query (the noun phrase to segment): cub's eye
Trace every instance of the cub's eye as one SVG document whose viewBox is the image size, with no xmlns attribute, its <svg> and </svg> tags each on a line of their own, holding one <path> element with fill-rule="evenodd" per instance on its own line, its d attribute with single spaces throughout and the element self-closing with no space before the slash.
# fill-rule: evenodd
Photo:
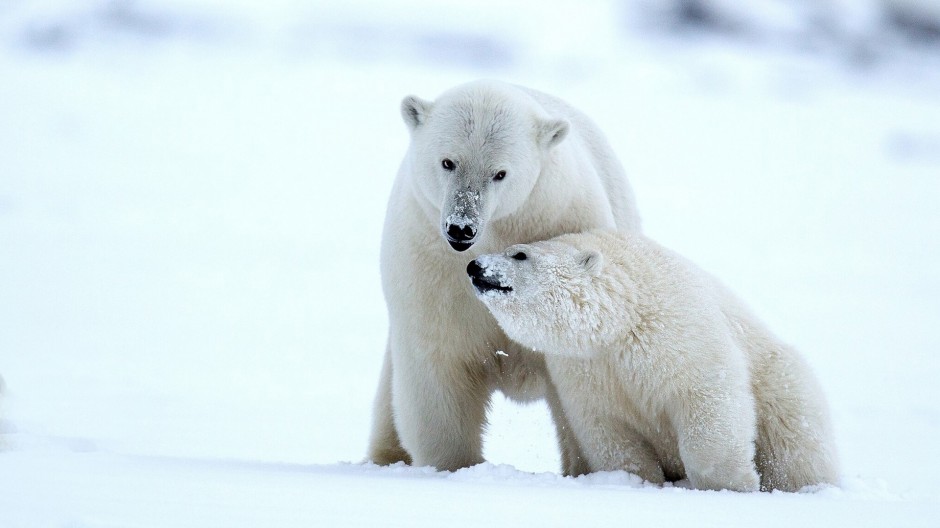
<svg viewBox="0 0 940 528">
<path fill-rule="evenodd" d="M 527 255 L 523 252 L 519 252 L 511 256 L 512 259 L 520 261 L 523 261 L 527 259 Z"/>
<path fill-rule="evenodd" d="M 493 179 L 494 181 L 498 181 L 503 180 L 506 176 L 506 171 L 504 170 L 500 170 L 494 175 Z"/>
<path fill-rule="evenodd" d="M 453 171 L 455 168 L 456 164 L 451 160 L 447 158 L 446 158 L 442 160 L 441 164 L 444 169 L 448 171 Z"/>
</svg>

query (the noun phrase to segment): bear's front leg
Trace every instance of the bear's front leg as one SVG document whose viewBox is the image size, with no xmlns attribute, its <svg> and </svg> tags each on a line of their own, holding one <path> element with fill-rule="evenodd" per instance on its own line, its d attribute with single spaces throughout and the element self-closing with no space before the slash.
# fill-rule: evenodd
<svg viewBox="0 0 940 528">
<path fill-rule="evenodd" d="M 425 349 L 403 346 L 398 349 L 393 348 L 393 409 L 396 426 L 403 446 L 411 455 L 415 466 L 432 466 L 438 469 L 451 471 L 482 463 L 482 437 L 486 408 L 490 395 L 482 368 L 456 359 L 461 355 L 429 352 Z"/>
<path fill-rule="evenodd" d="M 368 451 L 367 460 L 379 465 L 387 465 L 402 461 L 408 464 L 412 462 L 410 455 L 403 448 L 394 423 L 392 407 L 392 361 L 390 345 L 387 345 L 373 407 L 373 422 Z"/>
<path fill-rule="evenodd" d="M 614 471 L 623 470 L 638 476 L 645 481 L 655 484 L 662 484 L 666 481 L 663 468 L 649 443 L 636 431 L 622 422 L 611 422 L 596 418 L 591 420 L 593 425 L 584 425 L 579 428 L 581 441 L 584 446 L 593 471 Z"/>
<path fill-rule="evenodd" d="M 546 390 L 546 399 L 555 427 L 557 441 L 560 449 L 562 474 L 566 476 L 580 476 L 591 472 L 589 461 L 581 446 L 573 426 L 566 416 L 560 397 L 552 381 L 548 380 Z"/>
<path fill-rule="evenodd" d="M 693 387 L 686 393 L 683 409 L 675 425 L 677 432 L 680 456 L 691 484 L 697 489 L 710 490 L 728 489 L 733 491 L 750 492 L 759 490 L 759 477 L 754 463 L 756 431 L 756 414 L 754 400 L 749 390 L 739 385 L 724 386 L 718 384 Z"/>
<path fill-rule="evenodd" d="M 611 471 L 624 470 L 639 476 L 648 482 L 662 484 L 665 480 L 664 472 L 653 448 L 634 428 L 628 410 L 619 408 L 618 404 L 619 398 L 609 392 L 612 382 L 605 376 L 596 374 L 610 371 L 603 358 L 595 362 L 579 358 L 548 356 L 546 360 L 551 382 L 548 392 L 549 405 L 557 399 L 559 413 L 555 418 L 557 427 L 561 418 L 570 432 L 572 439 L 568 445 L 576 454 L 577 460 L 568 455 L 564 446 L 562 451 L 566 474 L 581 474 L 597 471 Z M 574 470 L 569 470 L 569 464 L 573 464 Z"/>
</svg>

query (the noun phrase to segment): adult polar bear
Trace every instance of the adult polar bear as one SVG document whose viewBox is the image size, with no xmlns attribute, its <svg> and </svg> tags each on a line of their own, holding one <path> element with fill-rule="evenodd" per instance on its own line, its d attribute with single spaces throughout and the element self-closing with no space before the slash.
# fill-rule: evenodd
<svg viewBox="0 0 940 528">
<path fill-rule="evenodd" d="M 412 138 L 389 199 L 381 250 L 381 271 L 390 327 L 374 411 L 368 457 L 378 465 L 403 461 L 450 471 L 482 462 L 482 435 L 490 394 L 497 389 L 516 401 L 547 400 L 557 428 L 565 474 L 585 472 L 579 452 L 548 377 L 543 357 L 512 344 L 466 282 L 465 263 L 481 254 L 501 250 L 507 246 L 600 227 L 639 232 L 640 223 L 632 193 L 621 166 L 601 131 L 583 114 L 557 98 L 537 91 L 494 81 L 475 81 L 449 90 L 432 103 L 410 95 L 402 101 L 401 112 Z"/>
</svg>

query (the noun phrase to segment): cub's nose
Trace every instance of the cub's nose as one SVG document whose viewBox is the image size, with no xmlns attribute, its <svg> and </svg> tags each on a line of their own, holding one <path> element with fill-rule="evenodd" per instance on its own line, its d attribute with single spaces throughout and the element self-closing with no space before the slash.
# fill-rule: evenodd
<svg viewBox="0 0 940 528">
<path fill-rule="evenodd" d="M 477 260 L 472 260 L 467 266 L 467 274 L 471 277 L 475 277 L 477 278 L 482 277 L 483 272 L 483 268 L 478 264 Z"/>
</svg>

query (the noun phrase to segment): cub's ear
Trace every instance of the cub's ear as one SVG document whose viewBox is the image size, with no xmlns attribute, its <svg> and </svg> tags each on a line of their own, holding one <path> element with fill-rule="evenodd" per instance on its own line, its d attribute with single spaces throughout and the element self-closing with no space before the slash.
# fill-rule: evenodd
<svg viewBox="0 0 940 528">
<path fill-rule="evenodd" d="M 401 103 L 401 113 L 404 121 L 411 131 L 415 130 L 418 126 L 424 123 L 432 107 L 432 103 L 412 95 L 404 97 Z"/>
<path fill-rule="evenodd" d="M 564 119 L 550 119 L 540 121 L 537 126 L 537 130 L 538 140 L 543 149 L 547 150 L 555 146 L 565 139 L 570 129 L 570 125 L 568 121 Z"/>
<path fill-rule="evenodd" d="M 592 276 L 598 276 L 603 269 L 604 259 L 602 254 L 593 250 L 586 250 L 577 255 L 576 260 L 584 269 L 588 273 Z"/>
</svg>

